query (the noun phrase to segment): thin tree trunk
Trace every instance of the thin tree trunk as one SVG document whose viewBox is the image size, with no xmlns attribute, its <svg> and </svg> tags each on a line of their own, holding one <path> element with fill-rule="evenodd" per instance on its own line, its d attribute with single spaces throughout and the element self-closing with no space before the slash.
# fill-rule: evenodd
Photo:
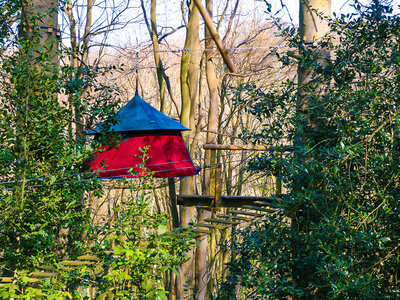
<svg viewBox="0 0 400 300">
<path fill-rule="evenodd" d="M 151 0 L 150 20 L 151 26 L 148 22 L 145 6 L 143 0 L 141 0 L 141 4 L 144 15 L 144 17 L 148 31 L 152 40 L 154 53 L 154 58 L 156 69 L 157 79 L 159 86 L 160 106 L 160 110 L 162 113 L 166 113 L 166 81 L 164 77 L 165 74 L 159 51 L 160 50 L 159 45 L 157 29 L 156 11 L 157 5 L 157 0 Z"/>
<path fill-rule="evenodd" d="M 160 58 L 159 49 L 156 18 L 156 8 L 157 0 L 151 0 L 151 36 L 153 44 L 154 56 L 155 63 L 157 72 L 157 77 L 159 86 L 160 100 L 160 111 L 165 113 L 166 109 L 166 105 L 165 81 L 163 75 L 163 68 L 162 63 Z"/>
<path fill-rule="evenodd" d="M 192 1 L 189 6 L 189 21 L 187 27 L 186 39 L 184 48 L 190 50 L 182 53 L 180 78 L 181 82 L 181 90 L 182 104 L 180 120 L 183 125 L 194 130 L 194 118 L 198 89 L 198 75 L 199 69 L 198 62 L 198 58 L 199 38 L 199 11 Z M 188 253 L 190 260 L 182 265 L 179 269 L 180 276 L 178 285 L 177 298 L 182 299 L 190 295 L 184 295 L 184 290 L 185 286 L 190 292 L 193 285 L 193 251 Z M 180 222 L 182 227 L 187 227 L 192 219 L 194 214 L 194 208 L 181 206 L 180 209 Z M 180 187 L 180 194 L 195 194 L 194 177 L 187 177 L 182 179 Z M 183 135 L 186 145 L 190 146 L 190 133 L 186 132 Z M 189 152 L 193 153 L 193 149 L 189 149 Z"/>
<path fill-rule="evenodd" d="M 80 66 L 81 69 L 84 65 L 88 63 L 89 51 L 89 38 L 91 33 L 92 23 L 93 9 L 95 0 L 87 0 L 87 6 L 86 19 L 83 43 L 84 47 L 84 51 L 82 56 L 82 60 Z"/>
<path fill-rule="evenodd" d="M 331 11 L 331 0 L 306 0 L 304 1 L 300 1 L 299 22 L 299 34 L 302 45 L 306 48 L 310 46 L 317 46 L 323 36 L 329 32 L 329 25 L 326 19 L 322 19 L 317 14 L 321 14 L 324 16 L 330 17 Z M 300 62 L 298 72 L 298 79 L 299 93 L 298 110 L 302 113 L 308 114 L 306 113 L 310 105 L 304 96 L 304 92 L 303 87 L 313 79 L 313 75 L 310 68 L 303 67 Z M 325 58 L 329 56 L 329 51 L 321 46 L 318 52 L 321 58 L 319 62 L 324 64 Z M 300 53 L 303 49 L 299 49 Z"/>
<path fill-rule="evenodd" d="M 143 12 L 146 25 L 151 38 L 153 43 L 154 56 L 157 74 L 157 80 L 159 84 L 160 100 L 160 111 L 166 114 L 166 89 L 170 96 L 172 102 L 176 109 L 178 110 L 176 101 L 173 96 L 170 82 L 168 76 L 166 75 L 162 60 L 159 53 L 160 50 L 159 45 L 157 30 L 156 13 L 156 5 L 157 0 L 151 0 L 151 13 L 150 17 L 151 25 L 149 24 L 145 7 L 144 0 L 141 0 L 141 5 Z"/>
<path fill-rule="evenodd" d="M 70 64 L 74 69 L 76 78 L 82 77 L 80 70 L 88 64 L 89 52 L 89 40 L 92 26 L 93 12 L 94 0 L 87 0 L 86 5 L 86 20 L 84 29 L 82 46 L 83 52 L 78 54 L 76 51 L 78 46 L 80 46 L 80 42 L 78 40 L 76 29 L 76 22 L 75 17 L 73 11 L 73 6 L 71 2 L 68 3 L 64 11 L 67 14 L 69 22 L 70 38 L 71 47 L 72 51 L 70 57 Z M 74 109 L 75 118 L 76 140 L 81 141 L 84 137 L 84 122 L 82 114 L 80 107 L 75 106 Z M 85 94 L 87 91 L 84 91 Z"/>
<path fill-rule="evenodd" d="M 218 80 L 216 76 L 212 59 L 215 54 L 214 51 L 206 51 L 214 48 L 210 31 L 206 26 L 205 30 L 206 66 L 206 76 L 210 99 L 207 128 L 207 135 L 206 142 L 212 144 L 216 144 L 217 140 L 218 122 L 218 92 L 217 90 Z M 207 271 L 208 265 L 207 261 L 208 243 L 207 237 L 201 237 L 198 241 L 198 246 L 196 250 L 196 272 L 195 285 L 196 299 L 206 299 L 207 293 L 207 288 L 209 280 L 209 274 Z M 203 194 L 206 195 L 210 194 L 215 195 L 216 193 L 215 188 L 216 174 L 215 170 L 217 162 L 216 154 L 216 150 L 206 150 L 204 164 L 211 167 L 205 169 L 204 174 L 204 179 Z M 198 222 L 202 222 L 205 218 L 210 218 L 212 214 L 206 210 L 198 209 Z M 213 0 L 206 0 L 206 8 L 209 14 L 212 18 Z M 216 238 L 210 237 L 212 242 Z M 210 253 L 211 257 L 214 254 Z"/>
</svg>

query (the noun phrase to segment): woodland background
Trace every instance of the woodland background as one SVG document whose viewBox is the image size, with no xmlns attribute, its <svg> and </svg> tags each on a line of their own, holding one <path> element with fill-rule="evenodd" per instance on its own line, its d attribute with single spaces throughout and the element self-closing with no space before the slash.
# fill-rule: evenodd
<svg viewBox="0 0 400 300">
<path fill-rule="evenodd" d="M 135 299 L 291 299 L 326 298 L 387 299 L 399 296 L 399 151 L 400 28 L 397 3 L 376 0 L 366 3 L 352 2 L 343 14 L 331 14 L 331 1 L 300 1 L 299 22 L 285 3 L 239 1 L 183 1 L 178 3 L 166 1 L 17 1 L 0 1 L 0 54 L 1 58 L 0 131 L 0 274 L 4 280 L 0 287 L 1 298 L 98 299 L 128 298 Z M 193 159 L 201 169 L 199 176 L 173 180 L 179 195 L 215 195 L 215 166 L 221 166 L 223 195 L 272 197 L 274 205 L 262 218 L 247 219 L 238 225 L 213 228 L 209 234 L 202 234 L 196 224 L 220 215 L 232 216 L 229 208 L 205 209 L 174 205 L 171 182 L 150 177 L 130 180 L 98 180 L 87 168 L 87 159 L 98 147 L 118 144 L 119 134 L 102 135 L 97 141 L 85 134 L 100 122 L 118 123 L 116 111 L 136 93 L 136 82 L 139 95 L 155 107 L 192 130 L 183 136 Z M 77 259 L 83 255 L 96 255 L 95 263 L 66 267 L 60 261 Z M 243 151 L 202 149 L 204 144 L 243 145 Z M 33 271 L 43 270 L 44 265 L 58 275 L 32 279 Z M 212 16 L 212 26 L 204 26 L 201 6 Z M 216 49 L 219 38 L 224 49 Z"/>
</svg>

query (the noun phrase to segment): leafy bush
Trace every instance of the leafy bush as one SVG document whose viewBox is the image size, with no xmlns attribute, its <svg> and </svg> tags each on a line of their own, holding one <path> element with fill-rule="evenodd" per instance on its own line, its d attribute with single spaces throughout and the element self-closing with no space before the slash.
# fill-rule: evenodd
<svg viewBox="0 0 400 300">
<path fill-rule="evenodd" d="M 139 196 L 123 201 L 115 212 L 120 217 L 112 223 L 106 222 L 94 227 L 88 207 L 88 195 L 102 196 L 102 187 L 88 170 L 88 158 L 98 146 L 116 144 L 118 136 L 114 134 L 99 136 L 98 140 L 86 139 L 80 130 L 83 125 L 90 128 L 99 120 L 108 120 L 103 127 L 113 125 L 117 120 L 116 110 L 119 104 L 119 94 L 115 88 L 101 83 L 98 76 L 104 76 L 113 71 L 115 67 L 104 68 L 87 66 L 78 70 L 68 65 L 58 64 L 75 50 L 66 51 L 52 48 L 56 43 L 46 45 L 40 44 L 40 28 L 36 28 L 30 36 L 21 35 L 12 39 L 2 16 L 0 20 L 0 46 L 13 45 L 7 49 L 1 49 L 2 58 L 0 62 L 0 179 L 0 275 L 14 277 L 14 282 L 0 285 L 0 298 L 27 299 L 45 297 L 49 299 L 86 298 L 93 296 L 86 292 L 85 287 L 94 294 L 112 297 L 165 298 L 165 273 L 175 271 L 175 266 L 184 261 L 191 237 L 190 231 L 168 232 L 167 227 L 167 216 L 151 214 L 147 195 L 143 189 L 147 187 L 143 182 L 138 182 Z M 66 270 L 58 263 L 65 257 L 72 259 L 88 252 L 99 256 L 97 263 Z M 30 270 L 50 264 L 60 274 L 59 278 L 47 279 L 32 283 L 29 278 Z M 19 13 L 21 2 L 12 0 L 12 15 L 4 15 L 5 19 Z M 0 1 L 0 11 L 8 11 L 8 5 Z M 85 124 L 80 124 L 80 115 L 85 115 Z"/>
<path fill-rule="evenodd" d="M 88 173 L 85 161 L 91 152 L 83 140 L 76 139 L 74 130 L 70 123 L 74 120 L 74 106 L 69 100 L 85 102 L 84 96 L 78 99 L 77 95 L 84 88 L 97 86 L 95 78 L 99 71 L 91 70 L 85 82 L 77 82 L 74 89 L 66 88 L 71 82 L 71 74 L 60 68 L 45 51 L 41 52 L 32 40 L 20 40 L 18 51 L 13 52 L 1 61 L 0 138 L 0 175 L 1 179 L 0 202 L 0 238 L 3 242 L 1 246 L 0 265 L 3 272 L 10 274 L 17 268 L 26 268 L 32 261 L 31 256 L 46 258 L 65 255 L 65 251 L 72 253 L 79 250 L 79 242 L 82 238 L 82 231 L 89 218 L 88 211 L 84 209 L 86 204 L 84 194 L 89 191 L 98 190 L 100 186 L 94 181 L 90 180 L 93 175 Z M 104 107 L 103 116 L 112 115 L 117 105 L 113 107 Z M 40 60 L 33 64 L 31 59 L 40 54 Z"/>
<path fill-rule="evenodd" d="M 241 232 L 237 243 L 232 246 L 238 256 L 229 266 L 230 276 L 222 283 L 219 298 L 230 299 L 242 294 L 247 299 L 281 298 L 289 296 L 346 299 L 385 299 L 398 297 L 400 291 L 398 272 L 400 266 L 399 243 L 400 155 L 400 45 L 400 17 L 391 13 L 392 9 L 374 0 L 367 9 L 356 4 L 357 14 L 338 18 L 331 23 L 331 35 L 324 43 L 304 48 L 296 36 L 291 36 L 291 44 L 302 48 L 303 55 L 299 63 L 290 57 L 280 58 L 284 64 L 300 63 L 300 68 L 309 69 L 314 78 L 303 86 L 299 95 L 296 82 L 283 82 L 279 89 L 267 93 L 249 86 L 238 88 L 236 99 L 254 115 L 270 122 L 253 141 L 268 146 L 278 146 L 261 155 L 249 165 L 251 169 L 270 174 L 279 172 L 287 190 L 281 204 L 283 208 L 263 222 Z M 329 47 L 331 58 L 321 64 L 320 47 Z M 286 141 L 293 143 L 293 152 L 282 155 Z M 305 101 L 310 105 L 305 111 L 299 110 L 299 101 Z"/>
<path fill-rule="evenodd" d="M 13 297 L 15 299 L 44 296 L 48 299 L 63 299 L 67 296 L 82 299 L 92 299 L 98 297 L 103 297 L 107 299 L 121 298 L 138 299 L 166 299 L 168 293 L 166 289 L 169 271 L 177 274 L 176 267 L 188 259 L 186 253 L 194 244 L 193 232 L 189 229 L 168 230 L 169 221 L 167 215 L 159 215 L 151 213 L 150 199 L 146 192 L 136 198 L 123 201 L 114 209 L 118 219 L 112 221 L 102 220 L 99 224 L 92 227 L 92 231 L 87 233 L 86 241 L 88 254 L 96 254 L 96 258 L 90 263 L 67 268 L 63 267 L 60 262 L 53 261 L 54 271 L 60 274 L 57 278 L 41 280 L 33 284 L 29 281 L 29 277 L 23 275 L 19 276 L 16 282 L 5 284 L 0 287 L 0 297 L 7 298 Z"/>
<path fill-rule="evenodd" d="M 170 231 L 168 228 L 169 224 L 167 214 L 159 215 L 152 213 L 148 195 L 142 194 L 135 199 L 131 199 L 123 202 L 115 209 L 118 217 L 110 226 L 110 228 L 100 226 L 94 236 L 104 237 L 93 246 L 93 252 L 98 254 L 101 258 L 102 263 L 91 283 L 97 289 L 97 294 L 112 295 L 122 298 L 127 296 L 139 299 L 165 299 L 167 293 L 165 289 L 168 272 L 173 272 L 177 274 L 176 267 L 188 259 L 186 254 L 193 245 L 194 239 L 192 231 L 185 229 Z"/>
</svg>

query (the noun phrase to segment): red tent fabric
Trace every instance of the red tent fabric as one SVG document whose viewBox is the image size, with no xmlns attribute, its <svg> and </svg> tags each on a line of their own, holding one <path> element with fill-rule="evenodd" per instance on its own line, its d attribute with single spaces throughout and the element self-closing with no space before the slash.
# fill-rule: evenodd
<svg viewBox="0 0 400 300">
<path fill-rule="evenodd" d="M 191 159 L 180 132 L 157 133 L 153 131 L 142 133 L 127 133 L 125 136 L 126 139 L 120 143 L 118 147 L 110 149 L 107 148 L 96 153 L 93 160 L 90 163 L 90 167 L 95 171 L 99 171 L 99 176 L 105 178 L 121 178 L 125 177 L 129 178 L 142 176 L 148 173 L 139 166 L 143 163 L 143 154 L 139 148 L 149 147 L 147 152 L 148 158 L 145 163 L 145 168 L 152 172 L 154 177 L 160 177 L 164 178 L 171 177 L 181 177 L 195 175 L 200 171 L 194 165 Z"/>
<path fill-rule="evenodd" d="M 124 106 L 118 113 L 120 121 L 106 130 L 110 131 L 119 132 L 125 137 L 118 147 L 110 149 L 109 148 L 101 149 L 95 154 L 90 164 L 91 169 L 97 172 L 100 177 L 107 178 L 139 177 L 146 174 L 150 171 L 154 177 L 180 177 L 196 175 L 199 170 L 194 166 L 181 135 L 181 131 L 189 130 L 177 121 L 165 115 L 150 105 L 137 95 Z M 140 166 L 143 162 L 141 149 L 146 146 L 150 146 L 147 152 L 148 157 L 144 171 Z M 103 124 L 99 124 L 94 131 L 89 132 L 88 134 L 97 134 L 104 131 Z"/>
</svg>

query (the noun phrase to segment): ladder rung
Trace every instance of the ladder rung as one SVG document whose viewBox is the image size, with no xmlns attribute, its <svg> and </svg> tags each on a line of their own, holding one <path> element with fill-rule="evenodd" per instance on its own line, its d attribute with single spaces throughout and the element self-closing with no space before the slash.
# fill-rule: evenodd
<svg viewBox="0 0 400 300">
<path fill-rule="evenodd" d="M 273 210 L 269 209 L 256 206 L 244 205 L 243 208 L 248 209 L 261 211 L 271 213 L 276 212 Z"/>
<path fill-rule="evenodd" d="M 97 261 L 100 259 L 95 255 L 83 255 L 78 257 L 79 260 L 90 261 Z"/>
<path fill-rule="evenodd" d="M 58 277 L 59 275 L 58 273 L 52 272 L 32 272 L 28 274 L 30 275 L 29 276 L 36 278 L 55 277 Z"/>
<path fill-rule="evenodd" d="M 213 207 L 207 206 L 203 206 L 198 208 L 201 209 L 213 212 L 218 212 L 222 209 L 219 207 Z"/>
<path fill-rule="evenodd" d="M 252 219 L 251 217 L 250 219 L 247 217 L 238 216 L 230 215 L 217 215 L 217 217 L 224 218 L 226 218 L 238 220 L 248 221 Z"/>
<path fill-rule="evenodd" d="M 27 278 L 27 282 L 34 283 L 41 281 L 37 278 Z"/>
<path fill-rule="evenodd" d="M 39 269 L 47 271 L 51 271 L 55 270 L 55 268 L 51 266 L 38 266 L 38 270 Z"/>
<path fill-rule="evenodd" d="M 235 210 L 230 210 L 230 213 L 239 214 L 251 216 L 258 217 L 264 216 L 264 214 L 262 214 L 250 212 Z"/>
<path fill-rule="evenodd" d="M 206 219 L 203 221 L 210 222 L 221 223 L 225 224 L 236 225 L 238 224 L 238 222 L 226 220 L 211 218 L 210 219 Z"/>
<path fill-rule="evenodd" d="M 94 264 L 93 262 L 83 261 L 76 261 L 68 260 L 64 260 L 59 263 L 65 266 L 76 266 L 89 265 Z"/>
<path fill-rule="evenodd" d="M 32 283 L 37 282 L 40 280 L 37 278 L 28 277 L 27 279 L 26 277 L 27 282 L 31 282 Z M 25 277 L 29 276 L 29 274 L 25 272 L 21 272 L 17 274 L 20 276 L 27 276 Z"/>
<path fill-rule="evenodd" d="M 279 204 L 275 202 L 269 202 L 259 201 L 255 201 L 254 204 L 263 206 L 267 206 L 277 208 L 279 208 Z"/>
<path fill-rule="evenodd" d="M 210 234 L 214 231 L 212 230 L 198 229 L 195 230 L 196 233 Z"/>
<path fill-rule="evenodd" d="M 222 230 L 227 228 L 228 226 L 217 225 L 213 224 L 212 224 L 201 223 L 196 226 L 198 227 L 203 227 L 207 228 L 218 229 Z"/>
</svg>

